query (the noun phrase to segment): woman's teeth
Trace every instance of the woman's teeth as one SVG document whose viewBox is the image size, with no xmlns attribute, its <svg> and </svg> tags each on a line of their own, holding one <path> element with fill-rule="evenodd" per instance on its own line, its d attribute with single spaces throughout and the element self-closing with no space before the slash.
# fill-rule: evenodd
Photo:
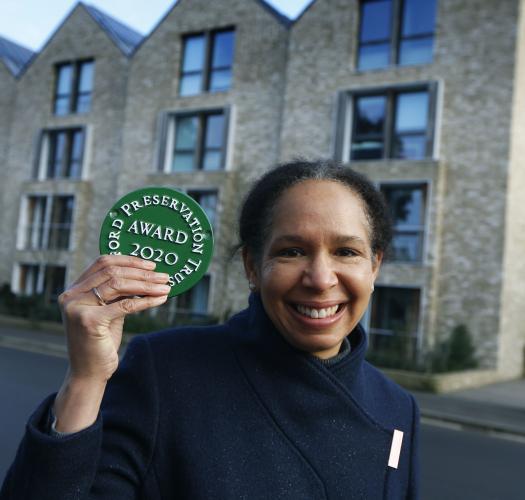
<svg viewBox="0 0 525 500">
<path fill-rule="evenodd" d="M 337 305 L 327 308 L 317 309 L 301 305 L 296 305 L 297 311 L 304 315 L 314 319 L 321 319 L 332 316 L 337 312 L 339 306 Z"/>
</svg>

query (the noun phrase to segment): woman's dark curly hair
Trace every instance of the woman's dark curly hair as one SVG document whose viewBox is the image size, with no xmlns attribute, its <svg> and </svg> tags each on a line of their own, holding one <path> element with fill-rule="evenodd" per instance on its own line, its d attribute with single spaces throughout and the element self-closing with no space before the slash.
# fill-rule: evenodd
<svg viewBox="0 0 525 500">
<path fill-rule="evenodd" d="M 245 248 L 251 252 L 256 261 L 260 262 L 262 256 L 265 243 L 268 239 L 273 217 L 273 210 L 279 197 L 289 188 L 305 180 L 328 180 L 338 182 L 346 186 L 362 199 L 365 209 L 365 214 L 369 223 L 372 254 L 385 253 L 392 237 L 392 225 L 388 209 L 382 195 L 365 176 L 335 161 L 329 160 L 306 161 L 298 160 L 280 165 L 266 173 L 254 184 L 244 200 L 239 217 L 239 243 L 237 248 Z"/>
</svg>

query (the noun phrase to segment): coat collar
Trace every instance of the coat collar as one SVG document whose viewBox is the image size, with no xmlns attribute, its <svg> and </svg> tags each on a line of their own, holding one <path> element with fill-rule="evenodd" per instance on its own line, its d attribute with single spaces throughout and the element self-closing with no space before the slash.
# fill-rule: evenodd
<svg viewBox="0 0 525 500">
<path fill-rule="evenodd" d="M 294 347 L 287 342 L 274 325 L 266 313 L 259 294 L 251 293 L 249 299 L 249 308 L 244 312 L 248 317 L 249 329 L 243 333 L 243 340 L 253 344 L 254 349 L 261 350 L 273 358 L 277 356 L 288 359 L 288 363 L 312 363 L 321 367 L 325 370 L 344 374 L 344 378 L 349 381 L 356 381 L 360 374 L 367 348 L 367 335 L 359 323 L 348 336 L 351 346 L 351 352 L 339 362 L 329 367 L 324 365 L 318 358 Z"/>
</svg>

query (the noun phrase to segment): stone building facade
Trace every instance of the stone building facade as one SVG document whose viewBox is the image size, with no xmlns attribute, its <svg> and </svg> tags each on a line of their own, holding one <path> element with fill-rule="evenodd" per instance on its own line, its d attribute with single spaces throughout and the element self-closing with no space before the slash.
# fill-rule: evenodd
<svg viewBox="0 0 525 500">
<path fill-rule="evenodd" d="M 106 212 L 120 195 L 146 185 L 170 186 L 188 192 L 210 210 L 217 236 L 215 257 L 206 279 L 192 292 L 168 305 L 171 314 L 188 310 L 222 317 L 246 305 L 247 287 L 238 259 L 229 258 L 235 239 L 235 213 L 250 181 L 276 162 L 297 158 L 335 157 L 370 177 L 385 194 L 395 221 L 394 246 L 383 265 L 371 307 L 364 320 L 370 330 L 372 348 L 379 351 L 401 345 L 413 360 L 421 360 L 459 325 L 466 325 L 472 336 L 481 365 L 511 376 L 522 374 L 525 338 L 524 287 L 525 267 L 519 256 L 525 244 L 525 213 L 519 202 L 525 187 L 523 157 L 525 66 L 523 0 L 315 0 L 293 24 L 261 0 L 180 0 L 145 39 L 90 6 L 79 3 L 16 82 L 0 65 L 0 85 L 17 96 L 0 102 L 0 111 L 12 107 L 12 120 L 0 120 L 0 126 L 9 129 L 9 141 L 0 142 L 0 167 L 3 173 L 1 212 L 3 227 L 16 228 L 18 238 L 0 243 L 0 282 L 9 282 L 17 292 L 46 291 L 51 298 L 97 255 L 98 228 Z M 73 77 L 72 101 L 85 95 L 78 84 L 82 71 L 92 72 L 91 84 L 86 83 L 90 108 L 56 113 L 64 98 L 56 85 L 65 66 Z M 56 167 L 56 151 L 61 140 L 72 151 L 78 138 L 82 153 Z M 69 169 L 67 175 L 50 172 L 62 168 Z"/>
</svg>

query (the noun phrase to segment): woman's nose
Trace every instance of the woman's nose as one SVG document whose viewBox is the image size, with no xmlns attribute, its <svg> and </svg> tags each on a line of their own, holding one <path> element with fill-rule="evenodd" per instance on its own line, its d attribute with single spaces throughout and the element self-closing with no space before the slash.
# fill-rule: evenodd
<svg viewBox="0 0 525 500">
<path fill-rule="evenodd" d="M 326 256 L 317 256 L 309 261 L 307 267 L 304 269 L 302 282 L 304 286 L 321 291 L 331 288 L 338 283 L 337 275 L 330 259 Z"/>
</svg>

